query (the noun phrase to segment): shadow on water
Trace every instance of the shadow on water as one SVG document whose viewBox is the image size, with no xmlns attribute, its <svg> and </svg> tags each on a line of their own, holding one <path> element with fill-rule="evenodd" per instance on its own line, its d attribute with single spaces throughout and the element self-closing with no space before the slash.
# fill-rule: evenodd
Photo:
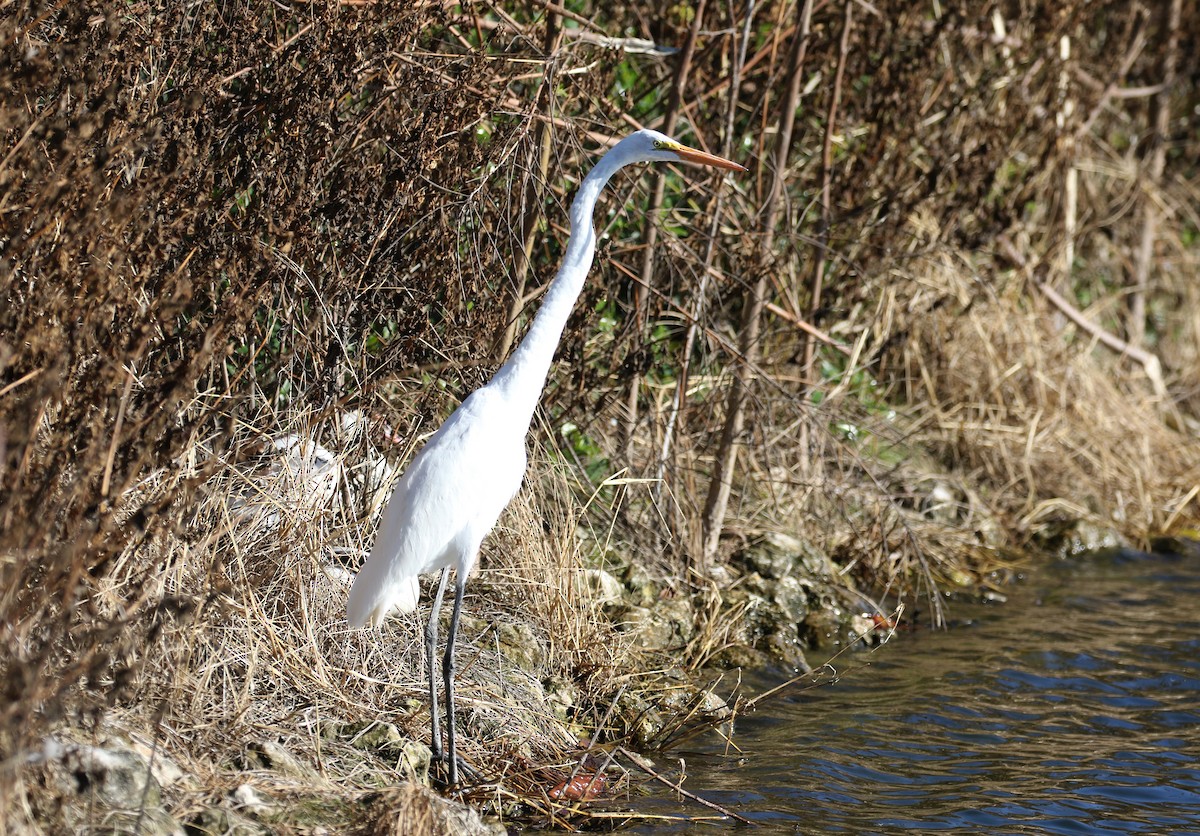
<svg viewBox="0 0 1200 836">
<path fill-rule="evenodd" d="M 687 788 L 764 825 L 760 833 L 894 833 L 903 831 L 1079 834 L 1200 833 L 1200 558 L 1120 552 L 1059 561 L 1012 588 L 1005 606 L 958 603 L 953 606 L 954 629 L 907 634 L 871 654 L 845 660 L 843 678 L 830 686 L 781 696 L 739 721 L 735 740 L 744 755 L 740 758 L 716 747 L 670 754 L 687 759 Z M 670 796 L 637 800 L 642 813 L 696 814 Z M 630 832 L 715 832 L 731 823 L 638 826 Z M 773 682 L 749 682 L 748 695 L 767 689 Z"/>
</svg>

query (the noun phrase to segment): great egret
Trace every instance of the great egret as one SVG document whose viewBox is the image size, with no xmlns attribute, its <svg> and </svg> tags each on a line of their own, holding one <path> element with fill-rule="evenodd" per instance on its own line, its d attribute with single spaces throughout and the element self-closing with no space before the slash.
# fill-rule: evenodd
<svg viewBox="0 0 1200 836">
<path fill-rule="evenodd" d="M 442 570 L 425 633 L 431 714 L 431 748 L 436 760 L 442 757 L 434 666 L 438 619 L 451 567 L 456 571 L 455 596 L 443 664 L 447 712 L 447 760 L 450 786 L 457 783 L 453 681 L 455 642 L 467 576 L 475 563 L 481 543 L 519 488 L 526 468 L 525 437 L 561 335 L 593 260 L 596 241 L 592 216 L 600 192 L 615 172 L 632 162 L 681 161 L 731 170 L 746 170 L 732 161 L 684 146 L 659 132 L 639 129 L 607 152 L 582 182 L 570 210 L 571 231 L 564 259 L 525 338 L 487 384 L 468 396 L 414 458 L 393 491 L 371 553 L 355 580 L 348 598 L 348 621 L 351 628 L 380 625 L 392 609 L 413 612 L 418 602 L 418 575 Z"/>
</svg>

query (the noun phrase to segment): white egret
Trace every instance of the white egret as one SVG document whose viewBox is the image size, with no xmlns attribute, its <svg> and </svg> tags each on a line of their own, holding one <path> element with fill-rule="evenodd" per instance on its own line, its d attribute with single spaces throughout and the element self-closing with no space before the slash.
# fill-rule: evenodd
<svg viewBox="0 0 1200 836">
<path fill-rule="evenodd" d="M 457 783 L 458 765 L 455 742 L 454 649 L 466 580 L 475 562 L 482 542 L 518 490 L 526 469 L 525 438 L 560 337 L 593 262 L 596 241 L 592 214 L 601 190 L 617 170 L 634 162 L 681 161 L 731 170 L 745 170 L 742 165 L 683 145 L 656 131 L 638 130 L 607 151 L 583 181 L 570 208 L 571 232 L 563 262 L 522 342 L 487 384 L 469 395 L 415 456 L 392 493 L 372 552 L 354 581 L 348 600 L 349 626 L 379 625 L 393 609 L 409 613 L 417 607 L 419 575 L 442 570 L 425 633 L 431 714 L 431 748 L 436 759 L 442 758 L 434 664 L 438 619 L 451 567 L 456 571 L 455 596 L 443 664 L 447 714 L 447 761 L 450 786 Z"/>
</svg>

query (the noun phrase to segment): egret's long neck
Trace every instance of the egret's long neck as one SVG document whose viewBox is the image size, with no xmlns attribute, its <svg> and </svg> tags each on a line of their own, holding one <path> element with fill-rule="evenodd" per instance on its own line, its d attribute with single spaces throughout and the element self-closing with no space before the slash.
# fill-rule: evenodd
<svg viewBox="0 0 1200 836">
<path fill-rule="evenodd" d="M 535 409 L 557 346 L 575 303 L 581 292 L 593 260 L 596 241 L 593 226 L 593 211 L 600 193 L 610 178 L 625 162 L 610 151 L 598 162 L 580 186 L 570 209 L 570 236 L 561 267 L 546 292 L 542 304 L 525 337 L 496 374 L 489 385 L 502 388 L 514 403 L 514 416 L 519 403 L 526 428 Z"/>
</svg>

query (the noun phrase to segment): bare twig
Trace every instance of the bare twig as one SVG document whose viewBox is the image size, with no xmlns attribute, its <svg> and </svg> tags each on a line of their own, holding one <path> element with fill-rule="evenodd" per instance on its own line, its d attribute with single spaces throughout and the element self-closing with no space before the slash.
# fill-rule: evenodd
<svg viewBox="0 0 1200 836">
<path fill-rule="evenodd" d="M 1069 131 L 1075 112 L 1075 101 L 1071 93 L 1069 67 L 1071 43 L 1070 36 L 1064 35 L 1060 40 L 1060 57 L 1061 63 L 1059 81 L 1060 104 L 1056 117 L 1056 125 L 1059 133 L 1063 138 L 1062 150 L 1066 168 L 1065 175 L 1064 236 L 1062 276 L 1069 285 L 1075 259 L 1075 246 L 1077 230 L 1078 196 L 1078 170 L 1075 164 L 1075 134 Z"/>
<path fill-rule="evenodd" d="M 127 408 L 129 402 L 135 375 L 132 368 L 127 368 L 126 373 L 126 379 L 112 433 L 112 437 L 106 458 L 101 487 L 101 496 L 109 497 L 112 472 L 116 450 L 119 445 Z"/>
<path fill-rule="evenodd" d="M 717 235 L 724 208 L 724 191 L 719 191 L 711 214 L 703 261 L 703 266 L 685 339 L 681 365 L 666 424 L 658 464 L 656 484 L 656 499 L 660 496 L 666 466 L 679 419 L 681 407 L 686 397 L 692 354 L 700 327 L 701 318 L 707 295 Z M 730 91 L 726 112 L 726 120 L 721 155 L 727 157 L 731 154 L 735 122 L 739 101 L 740 82 L 750 38 L 755 0 L 748 0 L 739 44 L 733 50 Z"/>
<path fill-rule="evenodd" d="M 623 682 L 617 693 L 609 703 L 605 713 L 597 726 L 588 750 L 579 758 L 568 777 L 566 784 L 570 786 L 585 762 L 591 749 L 600 742 L 599 738 L 603 733 L 611 716 L 629 684 Z M 591 790 L 596 779 L 594 775 L 583 794 L 586 798 L 587 792 Z M 604 766 L 597 770 L 596 775 L 600 775 L 611 759 L 612 753 L 610 752 Z"/>
<path fill-rule="evenodd" d="M 561 33 L 567 44 L 578 42 L 590 44 L 603 49 L 617 50 L 629 54 L 636 54 L 664 58 L 674 55 L 679 52 L 677 48 L 642 38 L 628 37 L 615 37 L 582 28 L 578 28 Z M 482 19 L 476 17 L 472 22 L 476 29 L 482 31 L 494 31 L 504 29 L 514 30 L 517 25 L 510 21 Z M 544 4 L 551 13 L 558 8 L 550 4 Z M 575 20 L 578 16 L 570 14 L 570 19 Z M 516 30 L 524 32 L 524 26 Z"/>
<path fill-rule="evenodd" d="M 647 289 L 654 285 L 654 263 L 657 247 L 658 228 L 657 217 L 664 201 L 666 177 L 662 172 L 656 170 L 651 198 L 645 217 L 645 240 L 640 280 L 634 286 L 634 307 L 633 326 L 637 333 L 634 350 L 639 352 L 643 341 L 647 304 Z M 683 92 L 689 73 L 697 39 L 704 13 L 706 0 L 699 0 L 695 9 L 692 23 L 676 66 L 665 109 L 662 131 L 668 135 L 674 135 Z M 634 374 L 629 383 L 623 427 L 623 438 L 625 461 L 632 465 L 633 444 L 638 415 L 638 405 L 641 382 L 640 375 Z"/>
<path fill-rule="evenodd" d="M 1101 95 L 1093 106 L 1088 115 L 1078 127 L 1076 133 L 1077 138 L 1086 135 L 1112 98 L 1129 98 L 1127 89 L 1120 86 L 1145 47 L 1146 37 L 1143 14 L 1139 12 L 1131 42 L 1111 79 L 1106 86 L 1079 67 L 1074 68 L 1075 77 L 1085 84 L 1101 91 Z"/>
<path fill-rule="evenodd" d="M 1166 41 L 1161 61 L 1162 90 L 1153 98 L 1152 148 L 1145 174 L 1146 189 L 1142 201 L 1142 221 L 1140 242 L 1136 255 L 1132 285 L 1129 300 L 1130 310 L 1127 331 L 1130 343 L 1141 346 L 1145 338 L 1146 298 L 1154 256 L 1154 247 L 1159 221 L 1159 205 L 1150 192 L 1159 188 L 1165 170 L 1167 137 L 1170 131 L 1170 95 L 1175 82 L 1182 0 L 1161 0 L 1162 31 L 1158 35 Z"/>
<path fill-rule="evenodd" d="M 699 569 L 702 576 L 717 552 L 732 483 L 732 475 L 745 417 L 745 401 L 750 382 L 749 367 L 756 364 L 760 326 L 772 261 L 775 228 L 778 217 L 779 198 L 782 193 L 798 102 L 811 22 L 812 0 L 807 1 L 797 8 L 799 19 L 788 63 L 789 84 L 786 95 L 780 100 L 779 137 L 775 151 L 773 180 L 764 210 L 758 278 L 745 304 L 741 333 L 741 352 L 748 362 L 736 365 L 726 405 L 725 422 L 706 501 L 702 519 L 703 535 Z"/>
<path fill-rule="evenodd" d="M 784 320 L 793 324 L 798 329 L 813 338 L 831 347 L 847 357 L 851 355 L 852 349 L 841 343 L 807 321 L 786 310 L 774 303 L 768 302 L 764 308 Z"/>
<path fill-rule="evenodd" d="M 1129 357 L 1142 365 L 1157 396 L 1164 399 L 1167 395 L 1161 363 L 1156 355 L 1130 343 L 1105 330 L 1090 320 L 1047 282 L 1036 279 L 1026 259 L 1007 236 L 1001 235 L 996 239 L 1007 258 L 1022 269 L 1049 301 L 1075 324 L 1107 348 L 1115 352 Z"/>
<path fill-rule="evenodd" d="M 852 28 L 854 3 L 846 2 L 839 48 L 839 55 L 832 94 L 826 119 L 822 155 L 822 187 L 821 214 L 817 234 L 817 256 L 812 274 L 810 294 L 809 321 L 814 323 L 822 305 L 824 275 L 828 264 L 828 246 L 832 197 L 831 191 L 833 139 L 841 96 L 846 62 L 849 54 L 849 39 Z M 815 342 L 806 336 L 804 340 L 803 363 L 804 376 L 811 382 L 813 378 L 813 363 L 815 355 Z"/>
<path fill-rule="evenodd" d="M 754 822 L 724 807 L 683 789 L 679 784 L 671 781 L 652 769 L 645 759 L 630 752 L 623 747 L 617 747 L 620 752 L 631 762 L 648 775 L 680 795 L 745 824 L 755 824 Z"/>
<path fill-rule="evenodd" d="M 537 122 L 537 139 L 538 155 L 536 172 L 525 180 L 524 189 L 525 204 L 521 222 L 522 246 L 518 253 L 512 298 L 504 333 L 497 351 L 497 360 L 501 361 L 507 356 L 515 338 L 518 319 L 525 303 L 525 291 L 538 229 L 538 219 L 542 210 L 542 193 L 546 182 L 551 150 L 550 120 L 552 116 L 553 94 L 553 58 L 560 32 L 559 16 L 551 12 L 547 15 L 543 46 L 546 58 L 545 70 L 539 96 L 539 108 L 547 118 Z"/>
</svg>

